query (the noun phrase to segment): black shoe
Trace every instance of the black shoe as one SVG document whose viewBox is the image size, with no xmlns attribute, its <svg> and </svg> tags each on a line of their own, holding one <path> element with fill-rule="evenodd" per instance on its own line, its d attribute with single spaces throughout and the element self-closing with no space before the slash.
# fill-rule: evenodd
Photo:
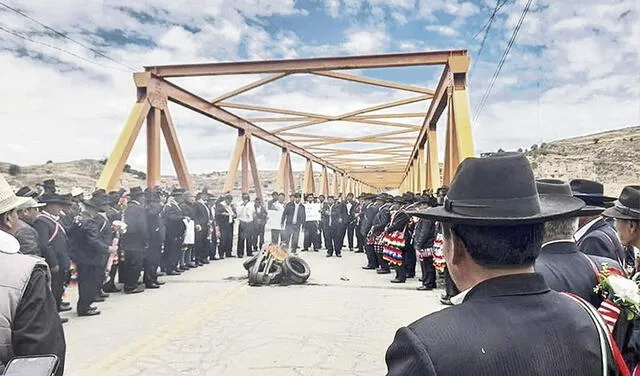
<svg viewBox="0 0 640 376">
<path fill-rule="evenodd" d="M 87 316 L 92 316 L 99 315 L 100 313 L 100 311 L 96 310 L 87 310 L 89 311 L 79 312 L 78 311 L 78 316 L 82 316 L 80 317 Z"/>
<path fill-rule="evenodd" d="M 63 307 L 70 307 L 71 305 L 71 303 L 70 302 L 62 301 L 60 305 Z"/>
<path fill-rule="evenodd" d="M 333 255 L 328 253 L 327 255 L 326 253 L 326 257 L 332 257 Z"/>
<path fill-rule="evenodd" d="M 155 284 L 161 286 L 165 284 L 167 282 L 161 281 L 160 281 L 156 279 L 156 280 L 152 282 Z"/>
<path fill-rule="evenodd" d="M 225 254 L 225 257 L 229 258 L 233 258 L 237 257 L 231 254 L 227 254 L 226 256 Z"/>
<path fill-rule="evenodd" d="M 166 276 L 177 276 L 183 274 L 177 271 L 171 271 L 166 273 Z"/>
<path fill-rule="evenodd" d="M 416 290 L 421 291 L 430 291 L 434 289 L 434 288 L 435 287 L 422 285 L 416 288 L 418 289 Z"/>
<path fill-rule="evenodd" d="M 125 294 L 135 294 L 139 293 L 144 292 L 144 289 L 143 289 L 138 286 L 138 287 L 135 288 L 130 290 L 124 290 Z"/>
<path fill-rule="evenodd" d="M 407 275 L 406 279 L 407 278 L 410 279 L 415 278 L 415 275 Z"/>
<path fill-rule="evenodd" d="M 341 258 L 341 256 L 342 258 L 341 253 L 336 253 L 336 257 Z"/>
<path fill-rule="evenodd" d="M 71 311 L 72 307 L 71 309 L 70 305 L 68 306 L 62 306 L 62 304 L 58 310 L 58 312 L 64 312 Z"/>
<path fill-rule="evenodd" d="M 308 249 L 303 249 L 300 251 L 304 252 L 308 252 Z"/>
<path fill-rule="evenodd" d="M 377 269 L 376 272 L 378 274 L 389 274 L 392 272 L 389 270 Z"/>
<path fill-rule="evenodd" d="M 116 293 L 121 292 L 121 289 L 118 288 L 114 285 L 107 285 L 102 289 L 106 292 L 111 293 Z"/>
<path fill-rule="evenodd" d="M 108 298 L 109 296 L 109 294 L 102 290 L 100 292 L 100 297 L 104 298 Z"/>
<path fill-rule="evenodd" d="M 357 250 L 353 253 L 363 253 L 365 252 L 361 250 Z"/>
<path fill-rule="evenodd" d="M 64 317 L 60 317 L 60 322 L 63 324 L 67 323 L 69 320 L 68 318 Z"/>
<path fill-rule="evenodd" d="M 156 289 L 160 288 L 160 286 L 154 283 L 147 283 L 146 285 L 145 283 L 145 288 L 152 289 Z"/>
<path fill-rule="evenodd" d="M 208 261 L 204 262 L 200 260 L 198 260 L 196 264 L 199 266 L 204 266 L 205 264 L 209 264 L 209 262 Z"/>
<path fill-rule="evenodd" d="M 94 311 L 98 309 L 96 306 L 91 306 L 87 309 L 90 311 Z"/>
<path fill-rule="evenodd" d="M 93 302 L 104 302 L 106 299 L 102 297 L 98 296 L 99 297 L 95 297 L 93 300 Z"/>
<path fill-rule="evenodd" d="M 367 270 L 375 270 L 376 268 L 372 266 L 363 266 L 362 269 Z"/>
<path fill-rule="evenodd" d="M 190 268 L 197 268 L 198 266 L 197 264 L 192 262 L 193 263 L 189 263 L 186 265 Z"/>
<path fill-rule="evenodd" d="M 395 278 L 390 281 L 392 283 L 405 283 L 405 280 L 401 280 L 399 279 Z"/>
<path fill-rule="evenodd" d="M 353 248 L 349 248 L 349 251 L 352 252 L 353 252 Z"/>
<path fill-rule="evenodd" d="M 319 249 L 315 249 L 312 251 L 316 252 L 319 252 Z"/>
</svg>

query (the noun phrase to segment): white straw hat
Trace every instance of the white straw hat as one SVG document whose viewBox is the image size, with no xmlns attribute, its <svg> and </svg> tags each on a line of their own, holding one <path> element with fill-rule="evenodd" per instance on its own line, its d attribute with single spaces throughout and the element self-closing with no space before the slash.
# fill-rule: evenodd
<svg viewBox="0 0 640 376">
<path fill-rule="evenodd" d="M 4 176 L 0 174 L 0 214 L 8 212 L 21 206 L 27 202 L 31 198 L 27 197 L 20 197 L 16 196 Z"/>
<path fill-rule="evenodd" d="M 17 209 L 19 210 L 33 208 L 38 208 L 46 206 L 46 204 L 44 203 L 40 203 L 34 199 L 29 197 L 28 196 L 28 200 L 23 204 L 16 208 Z"/>
</svg>

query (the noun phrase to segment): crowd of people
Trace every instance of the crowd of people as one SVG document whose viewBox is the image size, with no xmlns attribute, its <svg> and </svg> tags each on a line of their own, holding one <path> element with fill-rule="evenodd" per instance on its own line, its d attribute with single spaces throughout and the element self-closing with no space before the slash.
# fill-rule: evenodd
<svg viewBox="0 0 640 376">
<path fill-rule="evenodd" d="M 62 195 L 52 178 L 35 187 L 23 187 L 15 191 L 0 177 L 0 258 L 14 257 L 5 264 L 19 265 L 0 277 L 0 286 L 13 286 L 14 303 L 6 314 L 16 319 L 13 323 L 0 323 L 0 329 L 12 333 L 13 341 L 26 344 L 0 354 L 2 365 L 15 355 L 42 353 L 42 342 L 64 362 L 64 337 L 61 324 L 68 320 L 59 314 L 71 310 L 71 303 L 64 300 L 65 292 L 75 271 L 78 287 L 76 311 L 79 316 L 93 316 L 101 314 L 95 303 L 104 301 L 113 293 L 137 294 L 149 289 L 158 289 L 165 283 L 160 277 L 177 275 L 224 258 L 251 256 L 263 247 L 266 231 L 271 243 L 281 244 L 292 252 L 315 252 L 325 249 L 327 257 L 341 257 L 344 249 L 366 255 L 366 264 L 362 268 L 381 275 L 395 273 L 390 283 L 404 283 L 420 272 L 420 291 L 434 290 L 442 277 L 444 291 L 440 299 L 442 304 L 453 305 L 468 300 L 474 285 L 467 280 L 472 273 L 458 265 L 457 261 L 471 265 L 492 275 L 510 268 L 530 267 L 545 281 L 527 280 L 527 284 L 575 294 L 598 308 L 604 299 L 593 291 L 604 264 L 631 278 L 638 270 L 638 247 L 640 242 L 640 199 L 637 186 L 626 187 L 618 200 L 604 195 L 602 183 L 581 179 L 565 182 L 557 180 L 538 180 L 533 182 L 535 193 L 521 203 L 511 197 L 504 208 L 495 187 L 466 186 L 460 171 L 451 187 L 393 196 L 386 193 L 354 195 L 321 195 L 292 193 L 287 202 L 285 194 L 275 192 L 265 206 L 261 198 L 243 194 L 237 203 L 229 193 L 216 197 L 204 189 L 196 194 L 179 188 L 167 192 L 159 187 L 143 189 L 139 187 L 111 192 L 97 190 L 88 195 L 77 189 Z M 425 359 L 406 360 L 407 352 L 417 351 L 414 336 L 421 337 L 419 326 L 414 334 L 400 331 L 386 358 L 392 375 L 423 374 L 412 369 Z M 640 342 L 637 325 L 633 324 L 613 335 L 629 367 L 636 366 L 640 357 Z M 554 216 L 527 217 L 528 207 L 540 201 L 543 210 L 553 210 L 543 205 L 549 197 L 572 209 Z M 447 251 L 454 243 L 468 253 Z M 498 162 L 501 158 L 481 158 L 470 161 Z M 475 192 L 468 199 L 461 192 L 465 189 Z M 45 308 L 30 310 L 36 300 Z M 532 225 L 540 225 L 530 234 Z M 38 330 L 27 330 L 35 324 Z"/>
</svg>

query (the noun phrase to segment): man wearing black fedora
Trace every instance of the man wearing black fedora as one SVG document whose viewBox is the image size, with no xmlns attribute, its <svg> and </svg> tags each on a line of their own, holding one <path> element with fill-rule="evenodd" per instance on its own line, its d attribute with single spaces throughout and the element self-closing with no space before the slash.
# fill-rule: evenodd
<svg viewBox="0 0 640 376">
<path fill-rule="evenodd" d="M 604 217 L 613 218 L 615 222 L 615 227 L 623 245 L 632 248 L 640 249 L 640 185 L 632 185 L 624 187 L 618 199 L 614 202 L 614 206 L 607 209 L 603 212 Z M 630 367 L 635 367 L 637 374 L 640 374 L 640 319 L 636 318 L 627 336 L 623 341 L 622 349 L 625 359 Z"/>
<path fill-rule="evenodd" d="M 572 214 L 580 210 L 584 205 L 578 198 L 555 195 L 538 195 L 531 166 L 523 154 L 507 153 L 485 158 L 468 158 L 461 163 L 442 206 L 408 213 L 443 223 L 444 255 L 453 280 L 462 292 L 452 298 L 453 307 L 428 315 L 408 326 L 399 329 L 386 355 L 388 375 L 568 375 L 605 375 L 600 338 L 604 329 L 596 324 L 583 306 L 567 296 L 551 290 L 540 275 L 535 273 L 533 266 L 543 240 L 544 222 Z"/>
<path fill-rule="evenodd" d="M 604 264 L 622 271 L 622 268 L 617 261 L 609 258 L 585 254 L 579 251 L 573 236 L 578 227 L 578 217 L 600 215 L 605 208 L 590 206 L 585 206 L 578 212 L 570 217 L 555 219 L 545 223 L 545 233 L 540 255 L 536 260 L 535 267 L 536 272 L 542 274 L 548 286 L 555 291 L 568 292 L 575 294 L 590 302 L 595 307 L 599 307 L 602 302 L 602 297 L 593 291 L 598 282 L 598 274 Z M 539 194 L 572 196 L 570 185 L 560 180 L 552 179 L 541 179 L 536 182 L 537 189 Z"/>
<path fill-rule="evenodd" d="M 39 201 L 46 204 L 34 221 L 33 226 L 38 233 L 41 249 L 41 253 L 45 258 L 50 267 L 51 275 L 51 283 L 52 291 L 59 311 L 70 309 L 62 306 L 62 296 L 64 292 L 64 287 L 70 279 L 71 251 L 69 238 L 66 230 L 61 222 L 61 217 L 69 208 L 72 204 L 70 195 L 61 195 L 54 193 L 45 193 L 39 197 Z"/>
<path fill-rule="evenodd" d="M 610 258 L 618 261 L 624 268 L 625 260 L 625 252 L 617 236 L 614 228 L 611 222 L 602 217 L 598 214 L 584 215 L 580 217 L 579 224 L 579 229 L 574 236 L 581 252 L 586 254 Z M 594 181 L 582 179 L 576 179 L 569 182 L 574 196 L 582 200 L 590 207 L 604 209 L 611 206 L 615 198 L 609 197 L 604 195 L 604 186 L 600 183 Z"/>
<path fill-rule="evenodd" d="M 77 245 L 73 256 L 77 269 L 78 291 L 79 297 L 77 305 L 77 315 L 82 316 L 94 316 L 101 313 L 92 304 L 100 294 L 100 290 L 105 277 L 105 260 L 110 252 L 117 251 L 102 234 L 110 231 L 110 223 L 100 213 L 105 213 L 109 207 L 109 198 L 103 194 L 94 194 L 90 199 L 83 201 L 85 209 L 81 216 L 80 222 L 73 234 Z"/>
<path fill-rule="evenodd" d="M 125 256 L 124 265 L 125 276 L 124 277 L 124 292 L 128 294 L 140 293 L 145 290 L 138 286 L 138 281 L 143 268 L 145 251 L 148 245 L 148 237 L 147 214 L 144 206 L 144 191 L 139 187 L 134 187 L 130 189 L 128 202 L 126 207 L 123 212 L 123 219 L 127 226 L 127 230 L 122 236 L 120 242 L 120 246 Z M 148 283 L 147 288 L 159 288 L 153 283 Z"/>
<path fill-rule="evenodd" d="M 630 246 L 640 249 L 640 186 L 636 185 L 631 185 L 624 188 L 618 199 L 614 202 L 614 206 L 607 209 L 603 212 L 603 216 L 614 219 L 617 232 L 621 241 L 624 246 Z"/>
<path fill-rule="evenodd" d="M 179 204 L 176 199 L 184 194 L 185 190 L 181 188 L 177 188 L 172 191 L 171 195 L 168 199 L 167 203 L 164 207 L 161 215 L 165 224 L 165 240 L 164 247 L 165 251 L 163 255 L 163 268 L 168 276 L 180 275 L 181 271 L 177 269 L 180 257 L 181 247 L 184 237 L 185 229 L 185 225 L 183 221 L 183 214 Z"/>
</svg>

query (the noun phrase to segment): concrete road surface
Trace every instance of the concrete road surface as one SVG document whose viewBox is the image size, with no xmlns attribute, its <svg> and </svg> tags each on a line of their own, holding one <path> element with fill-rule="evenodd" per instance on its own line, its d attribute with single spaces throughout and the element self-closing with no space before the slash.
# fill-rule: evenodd
<svg viewBox="0 0 640 376">
<path fill-rule="evenodd" d="M 283 376 L 288 375 L 380 375 L 386 372 L 384 356 L 397 328 L 443 307 L 438 302 L 439 290 L 420 292 L 415 290 L 419 283 L 416 278 L 398 286 L 388 283 L 393 275 L 380 275 L 360 269 L 365 261 L 365 255 L 343 252 L 343 258 L 326 258 L 324 253 L 299 253 L 311 266 L 311 277 L 306 285 L 249 287 L 240 259 L 221 260 L 174 277 L 163 277 L 167 284 L 157 290 L 149 290 L 137 295 L 114 294 L 103 303 L 96 303 L 103 314 L 95 317 L 77 317 L 74 311 L 63 314 L 71 319 L 65 326 L 67 345 L 66 376 L 129 376 L 138 375 L 161 376 L 189 375 L 196 376 L 231 375 Z M 75 292 L 72 288 L 67 297 L 75 304 Z"/>
</svg>

